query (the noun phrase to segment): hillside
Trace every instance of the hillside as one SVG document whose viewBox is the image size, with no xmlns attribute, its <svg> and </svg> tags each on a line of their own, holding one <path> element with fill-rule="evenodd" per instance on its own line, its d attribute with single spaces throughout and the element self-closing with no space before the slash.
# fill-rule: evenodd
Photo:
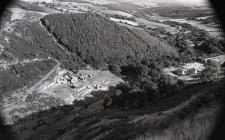
<svg viewBox="0 0 225 140">
<path fill-rule="evenodd" d="M 148 34 L 143 31 L 137 31 L 122 27 L 115 23 L 110 21 L 105 18 L 94 14 L 86 13 L 84 14 L 54 14 L 45 16 L 42 20 L 42 22 L 46 27 L 55 37 L 60 44 L 66 48 L 69 52 L 74 53 L 85 62 L 95 67 L 103 66 L 107 63 L 115 63 L 120 65 L 126 65 L 134 62 L 134 60 L 140 61 L 144 58 L 157 59 L 165 56 L 172 58 L 176 57 L 176 51 L 170 46 L 154 38 Z"/>
<path fill-rule="evenodd" d="M 224 63 L 224 41 L 213 37 L 204 29 L 200 29 L 190 24 L 171 21 L 166 19 L 187 18 L 203 18 L 208 15 L 204 10 L 198 9 L 191 11 L 189 7 L 173 6 L 161 6 L 147 9 L 146 0 L 140 0 L 140 6 L 133 0 L 121 0 L 117 2 L 113 0 L 58 0 L 51 3 L 52 0 L 18 0 L 15 4 L 6 11 L 1 22 L 0 37 L 0 107 L 2 122 L 17 140 L 71 140 L 75 139 L 82 140 L 92 140 L 169 139 L 203 139 L 207 137 L 213 125 L 222 103 L 224 87 L 223 70 L 219 65 Z M 129 25 L 129 21 L 135 21 L 135 26 Z M 0 130 L 0 139 L 2 134 Z M 113 18 L 117 20 L 109 20 Z"/>
<path fill-rule="evenodd" d="M 103 110 L 101 102 L 88 106 L 87 109 L 73 110 L 76 105 L 69 107 L 67 106 L 44 112 L 41 112 L 30 117 L 18 123 L 14 127 L 15 130 L 20 131 L 19 137 L 24 138 L 24 137 L 28 140 L 38 140 L 44 137 L 50 139 L 68 140 L 72 139 L 93 140 L 95 139 L 104 140 L 142 139 L 146 136 L 153 139 L 155 137 L 165 137 L 169 135 L 168 130 L 172 134 L 176 133 L 176 135 L 169 136 L 178 139 L 186 138 L 188 137 L 192 139 L 206 138 L 212 130 L 212 128 L 215 124 L 215 119 L 219 111 L 222 100 L 221 100 L 224 95 L 220 92 L 224 90 L 224 81 L 219 82 L 203 84 L 197 84 L 193 86 L 188 86 L 180 89 L 179 93 L 174 96 L 172 94 L 169 98 L 165 98 L 149 106 L 136 110 L 125 110 L 108 108 Z M 184 96 L 192 96 L 189 100 Z M 197 130 L 194 135 L 192 129 Z M 176 125 L 181 125 L 181 128 L 180 128 Z M 212 118 L 207 117 L 209 114 Z M 25 128 L 23 124 L 27 124 Z M 197 120 L 203 120 L 203 122 Z M 58 111 L 61 110 L 61 113 Z"/>
<path fill-rule="evenodd" d="M 25 85 L 29 87 L 30 86 L 36 82 L 44 75 L 49 71 L 50 71 L 55 64 L 55 62 L 54 61 L 46 60 L 42 60 L 38 61 L 35 61 L 31 63 L 23 64 L 17 64 L 10 66 L 8 66 L 8 69 L 3 71 L 1 69 L 0 74 L 0 90 L 1 96 L 8 96 L 12 95 L 10 93 L 20 88 L 23 88 L 24 86 Z"/>
<path fill-rule="evenodd" d="M 5 11 L 1 17 L 0 20 L 0 27 L 1 29 L 4 25 L 6 23 L 10 21 L 12 13 L 10 10 L 5 10 Z"/>
</svg>

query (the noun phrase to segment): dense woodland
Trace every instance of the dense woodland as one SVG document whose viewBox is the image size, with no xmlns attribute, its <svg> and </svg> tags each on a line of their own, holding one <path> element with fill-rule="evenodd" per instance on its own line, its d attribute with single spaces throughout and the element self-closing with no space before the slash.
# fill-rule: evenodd
<svg viewBox="0 0 225 140">
<path fill-rule="evenodd" d="M 0 54 L 0 58 L 4 59 L 5 60 L 11 60 L 13 55 L 13 59 L 18 59 L 19 61 L 24 59 L 45 58 L 51 57 L 58 60 L 62 63 L 62 66 L 67 68 L 70 69 L 76 69 L 83 66 L 80 65 L 83 65 L 83 61 L 80 62 L 77 57 L 78 56 L 68 53 L 66 53 L 66 50 L 62 49 L 53 39 L 53 37 L 49 35 L 46 31 L 44 27 L 40 26 L 39 22 L 22 22 L 14 26 L 14 32 L 10 33 L 4 33 L 8 36 L 9 40 L 9 45 L 6 43 L 3 45 L 6 46 L 2 54 Z M 3 38 L 0 38 L 1 43 L 5 42 Z"/>
<path fill-rule="evenodd" d="M 174 58 L 177 56 L 176 51 L 172 47 L 167 44 L 160 42 L 145 32 L 132 30 L 120 26 L 115 23 L 108 20 L 98 15 L 88 13 L 88 14 L 71 14 L 66 15 L 60 14 L 49 15 L 45 16 L 42 20 L 43 23 L 52 34 L 56 37 L 57 41 L 61 44 L 70 52 L 77 55 L 80 58 L 86 63 L 91 64 L 93 67 L 98 68 L 107 64 L 117 64 L 120 66 L 131 64 L 135 62 L 140 62 L 143 58 L 155 59 L 163 57 L 167 57 Z"/>
<path fill-rule="evenodd" d="M 177 27 L 181 26 L 182 28 L 181 32 L 174 35 L 168 36 L 170 37 L 165 38 L 171 45 L 177 48 L 179 53 L 185 61 L 192 60 L 190 59 L 196 60 L 197 57 L 206 57 L 215 56 L 219 55 L 224 54 L 225 50 L 224 43 L 225 45 L 224 39 L 220 39 L 215 37 L 210 36 L 208 32 L 204 30 L 194 27 L 192 25 L 185 23 L 182 24 L 180 23 L 170 21 L 166 21 L 165 23 L 173 27 Z M 189 43 L 188 45 L 188 40 L 192 42 L 194 46 L 190 47 Z"/>
</svg>

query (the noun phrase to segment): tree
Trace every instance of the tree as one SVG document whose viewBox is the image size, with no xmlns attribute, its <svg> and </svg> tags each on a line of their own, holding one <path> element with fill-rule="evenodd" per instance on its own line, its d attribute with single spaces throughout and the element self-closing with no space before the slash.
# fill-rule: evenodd
<svg viewBox="0 0 225 140">
<path fill-rule="evenodd" d="M 211 82 L 213 78 L 214 73 L 214 69 L 213 69 L 210 67 L 209 67 L 205 69 L 201 72 L 200 78 L 202 82 Z"/>
<path fill-rule="evenodd" d="M 219 76 L 220 72 L 220 65 L 217 61 L 213 60 L 208 60 L 206 64 L 205 65 L 206 68 L 201 72 L 201 74 L 200 78 L 202 82 L 211 82 L 213 79 L 214 78 Z"/>
<path fill-rule="evenodd" d="M 214 78 L 215 77 L 218 77 L 221 72 L 221 67 L 218 61 L 212 60 L 208 60 L 206 64 L 206 68 L 212 69 L 213 73 Z"/>
<path fill-rule="evenodd" d="M 164 95 L 168 95 L 173 93 L 175 90 L 177 82 L 177 79 L 174 77 L 172 77 L 168 75 L 164 75 L 159 79 L 158 83 L 158 87 L 159 87 L 160 94 Z"/>
<path fill-rule="evenodd" d="M 141 78 L 146 77 L 148 74 L 148 67 L 145 65 L 140 64 L 140 66 L 139 64 L 136 68 L 137 75 Z"/>
<path fill-rule="evenodd" d="M 116 64 L 111 64 L 108 66 L 109 70 L 110 71 L 115 74 L 120 74 L 121 70 L 119 66 Z"/>
<path fill-rule="evenodd" d="M 186 83 L 186 82 L 182 80 L 178 80 L 180 81 L 177 81 L 177 85 L 181 87 L 185 85 Z"/>
<path fill-rule="evenodd" d="M 187 45 L 188 47 L 187 42 L 184 35 L 182 34 L 177 34 L 174 39 L 173 42 L 174 40 L 173 44 L 174 42 L 174 47 L 178 49 L 180 53 L 181 52 L 183 52 L 188 48 Z"/>
<path fill-rule="evenodd" d="M 103 104 L 102 104 L 104 108 L 105 110 L 106 108 L 106 107 L 110 106 L 112 103 L 112 98 L 107 94 L 105 94 Z"/>
</svg>

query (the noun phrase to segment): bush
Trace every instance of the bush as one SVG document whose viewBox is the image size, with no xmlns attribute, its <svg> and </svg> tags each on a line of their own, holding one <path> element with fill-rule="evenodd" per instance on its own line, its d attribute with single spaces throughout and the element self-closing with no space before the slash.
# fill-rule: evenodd
<svg viewBox="0 0 225 140">
<path fill-rule="evenodd" d="M 158 87 L 159 87 L 160 94 L 165 95 L 169 95 L 174 93 L 175 91 L 175 90 L 177 83 L 177 79 L 168 75 L 164 75 L 159 79 L 158 83 Z"/>
<path fill-rule="evenodd" d="M 115 64 L 111 64 L 108 66 L 109 70 L 110 71 L 115 74 L 119 75 L 121 71 L 120 67 L 118 66 L 120 65 Z"/>
<path fill-rule="evenodd" d="M 200 80 L 201 78 L 201 81 L 205 83 L 206 82 L 211 82 L 213 79 L 215 71 L 213 68 L 210 67 L 205 69 L 201 72 Z"/>
<path fill-rule="evenodd" d="M 186 82 L 182 80 L 178 80 L 177 83 L 178 86 L 181 87 L 185 85 L 186 83 Z"/>
</svg>

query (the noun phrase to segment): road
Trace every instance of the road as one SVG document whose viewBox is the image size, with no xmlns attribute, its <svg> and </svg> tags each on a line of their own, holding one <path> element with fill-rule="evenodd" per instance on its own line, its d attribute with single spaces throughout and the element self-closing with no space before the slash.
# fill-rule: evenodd
<svg viewBox="0 0 225 140">
<path fill-rule="evenodd" d="M 25 64 L 34 62 L 38 62 L 43 61 L 48 59 L 40 59 L 34 58 L 36 59 L 30 59 L 32 60 L 27 59 L 19 62 L 20 61 L 15 61 L 7 63 L 0 64 L 0 68 L 4 68 L 10 66 L 20 64 Z"/>
<path fill-rule="evenodd" d="M 21 108 L 23 105 L 26 106 L 25 102 L 23 101 L 25 101 L 28 94 L 32 94 L 33 91 L 35 91 L 35 89 L 39 86 L 52 75 L 61 64 L 58 60 L 52 59 L 53 60 L 58 63 L 57 64 L 52 70 L 51 70 L 39 81 L 34 85 L 28 89 L 24 95 L 23 94 L 23 99 L 20 99 L 25 103 L 21 104 L 15 104 L 5 107 L 2 111 L 6 113 L 7 116 L 7 113 L 5 112 L 9 112 L 9 111 L 14 109 L 17 108 Z M 33 60 L 28 62 L 29 61 L 23 62 L 14 62 L 7 65 L 10 65 L 18 64 L 20 63 L 25 64 L 34 62 L 48 60 L 46 59 L 41 59 L 37 60 Z M 7 123 L 11 124 L 13 123 L 12 120 L 9 119 L 7 122 Z M 9 115 L 10 117 L 9 113 L 7 117 L 6 115 L 6 118 L 10 118 Z"/>
<path fill-rule="evenodd" d="M 58 60 L 54 59 L 51 60 L 53 60 L 58 64 L 49 72 L 38 82 L 34 85 L 28 90 L 27 89 L 27 94 L 32 94 L 33 91 L 45 81 L 52 75 L 61 64 Z"/>
</svg>

